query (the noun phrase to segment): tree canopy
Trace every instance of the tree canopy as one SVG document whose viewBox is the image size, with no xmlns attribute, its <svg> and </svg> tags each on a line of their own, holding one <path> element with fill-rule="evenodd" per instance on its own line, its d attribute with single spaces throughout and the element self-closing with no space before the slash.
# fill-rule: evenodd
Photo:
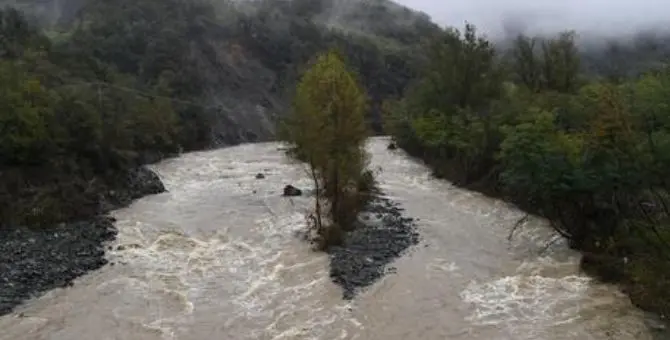
<svg viewBox="0 0 670 340">
<path fill-rule="evenodd" d="M 364 175 L 367 156 L 364 147 L 367 132 L 364 117 L 365 117 L 367 100 L 363 90 L 355 78 L 335 51 L 318 55 L 314 63 L 303 75 L 297 87 L 292 114 L 287 122 L 286 140 L 294 145 L 292 154 L 306 162 L 313 179 L 317 194 L 315 213 L 316 227 L 324 247 L 341 242 L 342 231 L 351 228 L 359 209 L 359 184 Z M 329 202 L 328 223 L 321 217 L 322 198 Z"/>
</svg>

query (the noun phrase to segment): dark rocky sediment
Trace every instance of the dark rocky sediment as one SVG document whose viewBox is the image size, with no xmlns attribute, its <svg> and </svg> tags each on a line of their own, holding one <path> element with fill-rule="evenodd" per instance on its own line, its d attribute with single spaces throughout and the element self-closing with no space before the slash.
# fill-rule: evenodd
<svg viewBox="0 0 670 340">
<path fill-rule="evenodd" d="M 23 301 L 39 293 L 55 288 L 70 286 L 73 280 L 91 270 L 98 269 L 107 263 L 103 246 L 105 242 L 113 240 L 117 234 L 111 218 L 100 217 L 93 220 L 64 224 L 45 230 L 32 230 L 25 228 L 5 229 L 0 231 L 0 300 L 0 315 L 8 313 Z"/>
<path fill-rule="evenodd" d="M 114 240 L 117 234 L 113 218 L 104 215 L 111 210 L 120 208 L 129 204 L 135 199 L 148 195 L 164 192 L 165 188 L 157 175 L 147 168 L 142 167 L 120 175 L 114 185 L 106 188 L 106 192 L 99 192 L 98 204 L 99 208 L 98 214 L 76 222 L 61 223 L 57 225 L 38 229 L 23 228 L 0 228 L 0 315 L 7 314 L 24 301 L 52 289 L 71 285 L 73 280 L 89 271 L 98 269 L 107 264 L 105 253 L 106 243 Z"/>
<path fill-rule="evenodd" d="M 379 196 L 374 198 L 368 203 L 361 220 L 361 225 L 353 231 L 346 234 L 343 246 L 330 247 L 330 275 L 333 281 L 342 287 L 345 299 L 352 299 L 359 290 L 372 284 L 382 277 L 392 269 L 387 266 L 405 252 L 410 247 L 419 243 L 419 236 L 413 219 L 402 215 L 403 209 L 397 204 L 388 199 Z"/>
<path fill-rule="evenodd" d="M 99 210 L 96 214 L 105 214 L 112 210 L 127 206 L 135 200 L 148 195 L 158 194 L 166 191 L 165 187 L 156 173 L 144 166 L 129 170 L 119 176 L 112 184 L 112 188 L 101 194 L 98 199 L 99 205 Z"/>
</svg>

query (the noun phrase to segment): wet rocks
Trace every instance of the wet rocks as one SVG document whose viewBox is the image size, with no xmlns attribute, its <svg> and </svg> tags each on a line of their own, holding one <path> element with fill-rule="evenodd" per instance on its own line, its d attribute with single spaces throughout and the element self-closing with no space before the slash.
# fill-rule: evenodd
<svg viewBox="0 0 670 340">
<path fill-rule="evenodd" d="M 283 196 L 286 196 L 290 197 L 295 196 L 301 196 L 303 191 L 291 185 L 286 185 L 283 190 Z"/>
<path fill-rule="evenodd" d="M 118 174 L 112 178 L 108 179 L 110 190 L 100 194 L 98 200 L 98 213 L 103 214 L 115 209 L 128 205 L 134 200 L 146 196 L 165 192 L 166 190 L 162 182 L 156 173 L 145 167 L 138 167 Z"/>
<path fill-rule="evenodd" d="M 265 179 L 265 175 L 261 173 L 257 173 L 259 174 L 256 174 L 255 178 L 258 179 Z"/>
<path fill-rule="evenodd" d="M 394 143 L 389 143 L 387 147 L 387 150 L 395 150 L 397 149 L 397 145 Z"/>
<path fill-rule="evenodd" d="M 333 247 L 329 250 L 330 258 L 330 275 L 332 280 L 343 288 L 343 298 L 352 299 L 359 290 L 372 284 L 389 272 L 393 272 L 392 268 L 387 267 L 390 263 L 405 252 L 410 247 L 419 243 L 419 238 L 413 218 L 402 217 L 402 209 L 395 203 L 383 197 L 376 197 L 368 205 L 365 212 L 370 216 L 374 216 L 378 219 L 368 219 L 361 221 L 361 225 L 353 231 L 346 234 L 344 244 L 338 247 Z"/>
<path fill-rule="evenodd" d="M 158 194 L 166 191 L 165 187 L 157 174 L 151 170 L 145 167 L 139 167 L 129 171 L 127 175 L 127 190 L 132 199 L 137 199 L 147 195 Z"/>
<path fill-rule="evenodd" d="M 99 217 L 92 220 L 59 225 L 50 229 L 32 230 L 26 228 L 0 229 L 0 289 L 0 315 L 7 314 L 23 301 L 32 297 L 39 293 L 55 288 L 71 286 L 73 280 L 89 271 L 100 268 L 106 264 L 104 244 L 114 239 L 117 232 L 113 225 L 113 219 L 105 217 Z"/>
</svg>

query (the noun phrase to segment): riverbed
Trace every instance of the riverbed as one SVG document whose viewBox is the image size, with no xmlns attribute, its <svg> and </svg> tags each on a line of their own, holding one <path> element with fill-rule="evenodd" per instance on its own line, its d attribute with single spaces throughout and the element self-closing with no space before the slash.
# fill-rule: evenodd
<svg viewBox="0 0 670 340">
<path fill-rule="evenodd" d="M 428 169 L 398 150 L 388 151 L 386 138 L 373 138 L 369 143 L 373 168 L 379 171 L 380 189 L 413 219 L 421 240 L 391 264 L 393 270 L 349 300 L 343 299 L 342 288 L 331 281 L 328 255 L 315 252 L 301 237 L 312 198 L 308 195 L 293 198 L 281 197 L 284 184 L 308 189 L 311 183 L 303 167 L 286 159 L 276 143 L 250 144 L 211 151 L 191 153 L 153 165 L 168 191 L 141 199 L 114 213 L 118 235 L 106 255 L 110 265 L 78 278 L 71 287 L 53 290 L 0 318 L 1 339 L 97 339 L 269 339 L 398 339 L 548 340 L 553 339 L 653 339 L 643 316 L 615 286 L 600 284 L 578 272 L 579 254 L 569 250 L 540 219 L 530 218 L 509 238 L 513 226 L 524 214 L 507 204 L 456 187 L 431 177 Z M 264 173 L 264 179 L 256 179 L 256 173 Z"/>
</svg>

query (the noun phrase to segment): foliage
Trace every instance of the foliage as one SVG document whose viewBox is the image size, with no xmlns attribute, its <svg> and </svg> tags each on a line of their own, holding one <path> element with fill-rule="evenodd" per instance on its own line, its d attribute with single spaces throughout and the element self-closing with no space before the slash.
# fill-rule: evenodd
<svg viewBox="0 0 670 340">
<path fill-rule="evenodd" d="M 317 227 L 323 248 L 340 243 L 343 230 L 351 229 L 358 212 L 361 182 L 369 184 L 370 180 L 364 181 L 364 176 L 370 176 L 365 170 L 367 156 L 363 146 L 367 136 L 364 118 L 366 103 L 365 95 L 355 78 L 335 51 L 331 51 L 317 56 L 313 65 L 306 71 L 297 87 L 292 114 L 288 123 L 287 140 L 294 146 L 295 150 L 308 165 L 316 190 L 316 211 Z M 322 198 L 327 200 L 329 204 L 328 216 L 331 222 L 328 226 L 321 216 Z"/>
<path fill-rule="evenodd" d="M 398 144 L 410 153 L 423 159 L 439 174 L 463 185 L 507 198 L 531 211 L 548 217 L 555 229 L 570 240 L 571 244 L 584 252 L 584 268 L 604 279 L 622 282 L 637 305 L 665 314 L 670 313 L 669 278 L 666 269 L 670 260 L 668 193 L 668 138 L 670 74 L 667 70 L 657 70 L 636 78 L 607 80 L 584 77 L 579 72 L 579 55 L 573 33 L 563 33 L 554 38 L 519 37 L 504 58 L 491 58 L 496 52 L 483 38 L 472 39 L 474 28 L 466 26 L 466 34 L 460 37 L 449 31 L 435 43 L 443 48 L 425 50 L 431 59 L 414 89 L 398 102 L 388 104 L 386 127 Z"/>
<path fill-rule="evenodd" d="M 543 91 L 572 92 L 578 87 L 578 73 L 580 69 L 580 61 L 575 43 L 575 32 L 565 32 L 560 34 L 555 38 L 550 39 L 520 35 L 515 39 L 512 51 L 513 58 L 512 62 L 513 68 L 519 82 L 529 89 L 535 92 Z"/>
<path fill-rule="evenodd" d="M 492 111 L 491 101 L 502 96 L 503 89 L 502 67 L 497 63 L 495 51 L 492 45 L 477 34 L 474 26 L 467 24 L 463 34 L 456 30 L 448 30 L 429 47 L 428 54 L 431 58 L 423 78 L 410 93 L 404 105 L 397 105 L 398 108 L 405 108 L 412 117 L 405 120 L 405 134 L 402 138 L 414 138 L 425 146 L 423 152 L 443 161 L 449 160 L 459 167 L 452 172 L 461 175 L 460 181 L 468 181 L 471 177 L 481 175 L 493 158 L 491 147 L 497 136 L 488 133 L 496 123 Z M 396 117 L 393 129 L 403 129 Z M 404 114 L 396 112 L 395 117 Z"/>
<path fill-rule="evenodd" d="M 117 88 L 131 89 L 137 86 L 133 78 L 109 70 L 105 72 L 106 82 L 98 86 L 81 78 L 71 76 L 59 65 L 68 61 L 69 55 L 56 52 L 46 37 L 24 20 L 19 12 L 10 9 L 0 12 L 4 22 L 0 36 L 5 37 L 5 53 L 0 62 L 0 162 L 0 184 L 3 193 L 0 197 L 0 224 L 17 224 L 45 225 L 66 219 L 97 212 L 96 193 L 84 189 L 88 181 L 110 182 L 114 172 L 134 167 L 156 154 L 168 154 L 176 152 L 179 123 L 169 100 L 151 96 L 151 89 L 145 89 L 148 96 L 126 91 L 118 91 Z"/>
</svg>

